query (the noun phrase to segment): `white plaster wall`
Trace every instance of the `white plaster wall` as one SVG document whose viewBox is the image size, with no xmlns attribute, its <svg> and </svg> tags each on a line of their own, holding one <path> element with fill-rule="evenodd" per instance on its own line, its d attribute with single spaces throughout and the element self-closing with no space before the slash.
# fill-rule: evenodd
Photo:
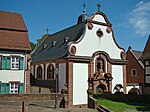
<svg viewBox="0 0 150 112">
<path fill-rule="evenodd" d="M 108 27 L 104 26 L 95 24 L 93 24 L 93 28 L 94 29 L 90 30 L 86 27 L 86 32 L 84 37 L 78 44 L 74 44 L 72 45 L 76 46 L 77 50 L 76 55 L 81 56 L 92 56 L 94 52 L 99 51 L 103 51 L 107 53 L 108 55 L 109 53 L 110 58 L 119 59 L 121 59 L 120 54 L 121 50 L 122 52 L 123 50 L 118 48 L 118 47 L 115 43 L 112 36 L 112 32 L 108 34 L 106 31 L 106 28 Z M 96 34 L 96 33 L 99 28 L 102 30 L 103 34 L 103 35 L 100 39 Z M 98 21 L 99 21 L 99 17 L 97 16 L 95 16 L 95 20 Z"/>
<path fill-rule="evenodd" d="M 87 83 L 88 79 L 88 64 L 74 63 L 73 66 L 73 105 L 86 104 L 87 104 L 87 96 L 88 82 Z"/>
<path fill-rule="evenodd" d="M 20 81 L 22 84 L 24 81 L 24 70 L 0 70 L 0 81 L 2 81 L 2 83 L 8 83 L 10 81 Z"/>
<path fill-rule="evenodd" d="M 97 15 L 92 19 L 95 21 L 100 21 L 98 22 L 106 23 L 106 22 L 103 16 L 101 15 Z"/>
<path fill-rule="evenodd" d="M 112 90 L 113 94 L 115 92 L 113 90 L 116 84 L 122 84 L 123 87 L 123 66 L 121 65 L 112 65 L 112 78 L 113 76 L 112 85 Z"/>
<path fill-rule="evenodd" d="M 0 70 L 0 81 L 2 81 L 2 83 L 9 83 L 9 81 L 21 81 L 19 82 L 24 83 L 24 77 L 25 71 L 23 70 Z M 12 55 L 16 56 L 25 57 L 25 55 L 21 54 L 14 53 L 12 54 L 1 54 L 0 52 L 0 55 L 5 56 L 14 56 Z M 24 60 L 24 64 L 25 66 L 25 62 Z"/>
<path fill-rule="evenodd" d="M 45 78 L 46 80 L 47 78 L 47 69 L 50 63 L 47 63 L 46 66 Z"/>
<path fill-rule="evenodd" d="M 64 84 L 66 84 L 66 63 L 61 63 L 63 64 L 59 64 L 59 87 L 58 85 L 59 89 L 59 94 L 63 88 L 64 90 L 65 88 Z"/>
</svg>

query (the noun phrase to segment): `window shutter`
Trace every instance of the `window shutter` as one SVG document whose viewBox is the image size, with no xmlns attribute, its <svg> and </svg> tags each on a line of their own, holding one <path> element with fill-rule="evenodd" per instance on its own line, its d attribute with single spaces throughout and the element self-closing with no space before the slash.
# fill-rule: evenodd
<svg viewBox="0 0 150 112">
<path fill-rule="evenodd" d="M 24 58 L 22 57 L 20 57 L 20 70 L 23 70 L 24 66 Z"/>
<path fill-rule="evenodd" d="M 1 62 L 2 58 L 1 60 L 2 57 L 0 55 L 0 71 L 1 69 L 2 63 Z"/>
<path fill-rule="evenodd" d="M 0 95 L 1 93 L 1 89 L 2 85 L 0 81 Z"/>
<path fill-rule="evenodd" d="M 1 93 L 6 94 L 10 93 L 9 92 L 9 83 L 2 83 L 1 89 Z"/>
<path fill-rule="evenodd" d="M 7 70 L 11 69 L 10 68 L 11 63 L 10 60 L 10 56 L 7 56 L 6 67 Z"/>
<path fill-rule="evenodd" d="M 7 93 L 8 95 L 10 88 L 9 87 L 9 83 L 6 83 L 5 89 L 5 93 Z"/>
<path fill-rule="evenodd" d="M 1 83 L 1 94 L 4 94 L 5 92 L 5 83 Z"/>
<path fill-rule="evenodd" d="M 20 83 L 20 88 L 19 93 L 22 93 L 20 94 L 24 93 L 24 83 Z"/>
<path fill-rule="evenodd" d="M 2 56 L 2 67 L 1 65 L 2 70 L 5 70 L 6 60 L 6 56 Z"/>
<path fill-rule="evenodd" d="M 1 94 L 4 94 L 5 92 L 5 83 L 1 83 Z"/>
</svg>

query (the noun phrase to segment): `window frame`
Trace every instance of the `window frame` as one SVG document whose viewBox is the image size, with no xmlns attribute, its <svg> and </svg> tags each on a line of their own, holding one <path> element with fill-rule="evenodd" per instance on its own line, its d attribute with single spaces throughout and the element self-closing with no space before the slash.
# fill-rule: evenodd
<svg viewBox="0 0 150 112">
<path fill-rule="evenodd" d="M 54 79 L 54 65 L 53 64 L 49 64 L 47 68 L 47 79 Z M 50 71 L 52 71 L 50 72 Z M 52 72 L 52 73 L 51 73 Z"/>
<path fill-rule="evenodd" d="M 137 75 L 137 70 L 135 69 L 131 69 L 131 76 L 136 77 Z M 134 72 L 135 70 L 135 74 L 134 76 Z"/>
<path fill-rule="evenodd" d="M 19 91 L 20 91 L 20 82 L 19 81 L 11 81 L 9 82 L 9 94 L 19 94 Z M 13 83 L 13 86 L 12 86 Z M 16 86 L 17 85 L 17 86 Z M 17 87 L 17 88 L 16 88 Z M 17 92 L 16 92 L 17 91 Z"/>
<path fill-rule="evenodd" d="M 38 65 L 36 72 L 36 79 L 40 79 L 38 80 L 42 79 L 42 74 L 43 70 L 41 65 Z M 41 72 L 40 70 L 41 68 Z M 40 75 L 40 73 L 41 73 L 41 74 Z M 40 76 L 40 77 L 39 78 L 39 76 Z"/>
<path fill-rule="evenodd" d="M 105 60 L 103 58 L 99 57 L 96 59 L 96 64 L 95 62 L 96 66 L 95 64 L 96 68 L 96 72 L 103 73 L 105 73 Z M 102 62 L 102 66 L 103 68 L 98 70 L 98 63 L 100 63 L 100 60 Z"/>
<path fill-rule="evenodd" d="M 10 58 L 11 63 L 9 64 L 11 64 L 10 67 L 11 70 L 19 70 L 20 68 L 20 56 L 10 56 L 11 60 Z M 15 58 L 15 62 L 12 62 L 12 58 Z M 15 68 L 12 68 L 12 64 L 14 64 Z M 18 64 L 18 67 L 16 67 L 16 64 Z M 17 63 L 17 59 L 18 57 L 18 61 Z"/>
</svg>

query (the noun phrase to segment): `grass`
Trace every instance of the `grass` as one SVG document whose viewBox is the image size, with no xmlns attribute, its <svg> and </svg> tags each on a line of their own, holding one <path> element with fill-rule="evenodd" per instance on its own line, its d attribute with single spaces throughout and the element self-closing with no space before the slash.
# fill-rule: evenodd
<svg viewBox="0 0 150 112">
<path fill-rule="evenodd" d="M 123 112 L 128 110 L 129 111 L 135 112 L 140 111 L 150 111 L 150 104 L 142 103 L 138 102 L 132 103 L 134 102 L 130 103 L 132 102 L 127 102 L 125 103 L 113 101 L 104 99 L 100 98 L 102 99 L 98 99 L 98 103 L 101 105 L 102 105 L 115 112 Z"/>
</svg>

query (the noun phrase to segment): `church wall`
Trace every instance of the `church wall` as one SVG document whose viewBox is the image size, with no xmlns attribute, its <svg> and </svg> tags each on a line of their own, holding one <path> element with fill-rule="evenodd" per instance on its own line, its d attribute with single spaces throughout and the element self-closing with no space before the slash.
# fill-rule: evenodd
<svg viewBox="0 0 150 112">
<path fill-rule="evenodd" d="M 88 84 L 87 82 L 88 80 L 88 64 L 74 63 L 73 64 L 73 105 L 78 105 L 87 104 L 88 95 L 87 97 Z"/>
<path fill-rule="evenodd" d="M 112 78 L 113 76 L 112 85 L 112 94 L 114 91 L 113 90 L 116 84 L 121 84 L 123 87 L 123 66 L 121 65 L 112 65 Z"/>
<path fill-rule="evenodd" d="M 59 86 L 59 94 L 63 88 L 64 89 L 65 89 L 66 79 L 66 63 L 63 63 L 59 64 L 59 83 L 58 81 L 59 85 L 58 88 Z"/>
<path fill-rule="evenodd" d="M 93 29 L 91 30 L 90 31 L 86 25 L 86 32 L 84 36 L 85 36 L 80 42 L 76 44 L 71 44 L 75 46 L 76 46 L 77 50 L 76 51 L 76 55 L 81 56 L 92 56 L 94 52 L 99 51 L 103 51 L 107 53 L 108 55 L 109 53 L 110 58 L 119 59 L 121 59 L 120 55 L 121 51 L 122 51 L 124 50 L 117 47 L 119 46 L 117 46 L 113 37 L 113 32 L 108 33 L 106 32 L 107 26 L 97 25 L 98 24 L 93 24 Z M 100 28 L 103 33 L 103 36 L 102 37 L 98 37 L 96 33 Z M 96 15 L 95 19 L 99 19 L 98 18 Z M 98 21 L 100 20 L 96 20 Z"/>
<path fill-rule="evenodd" d="M 34 66 L 33 65 L 29 66 L 32 68 L 30 68 L 30 72 L 33 76 L 34 74 Z"/>
</svg>

